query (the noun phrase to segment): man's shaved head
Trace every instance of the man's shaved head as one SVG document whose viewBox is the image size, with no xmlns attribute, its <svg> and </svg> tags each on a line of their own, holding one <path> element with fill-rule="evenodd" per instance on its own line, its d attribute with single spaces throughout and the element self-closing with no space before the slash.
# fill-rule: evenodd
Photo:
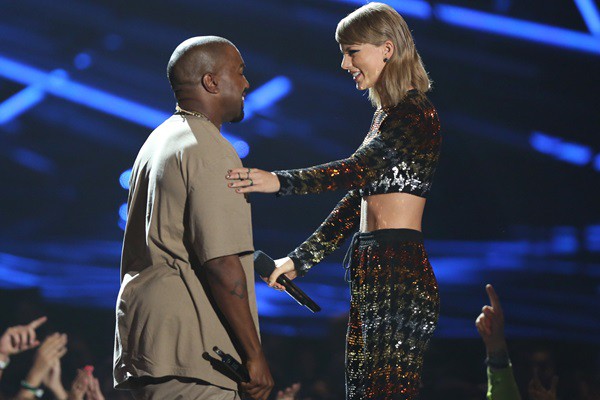
<svg viewBox="0 0 600 400">
<path fill-rule="evenodd" d="M 224 54 L 226 49 L 230 46 L 236 48 L 230 41 L 224 38 L 216 36 L 200 36 L 188 39 L 181 43 L 174 51 L 169 61 L 167 69 L 167 75 L 174 93 L 177 98 L 179 92 L 201 84 L 202 77 L 207 73 L 215 73 L 220 69 L 221 65 L 224 61 Z"/>
</svg>

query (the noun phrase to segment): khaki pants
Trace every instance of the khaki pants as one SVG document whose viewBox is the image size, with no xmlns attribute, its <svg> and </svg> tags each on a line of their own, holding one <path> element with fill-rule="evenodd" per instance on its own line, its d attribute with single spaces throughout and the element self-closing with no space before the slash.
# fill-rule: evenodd
<svg viewBox="0 0 600 400">
<path fill-rule="evenodd" d="M 206 399 L 217 400 L 240 400 L 241 398 L 238 392 L 217 387 L 201 381 L 187 378 L 171 377 L 166 378 L 143 380 L 131 390 L 134 400 L 202 400 Z"/>
</svg>

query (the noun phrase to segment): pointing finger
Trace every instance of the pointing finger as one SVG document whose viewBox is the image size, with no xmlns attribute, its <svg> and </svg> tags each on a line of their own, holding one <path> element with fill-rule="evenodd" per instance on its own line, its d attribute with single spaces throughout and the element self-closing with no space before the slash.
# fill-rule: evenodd
<svg viewBox="0 0 600 400">
<path fill-rule="evenodd" d="M 490 300 L 491 305 L 496 312 L 502 312 L 502 309 L 499 298 L 491 284 L 487 284 L 489 285 L 486 285 L 486 291 Z"/>
<path fill-rule="evenodd" d="M 45 316 L 44 316 L 34 320 L 28 324 L 28 327 L 35 329 L 36 329 L 47 321 L 47 317 Z"/>
</svg>

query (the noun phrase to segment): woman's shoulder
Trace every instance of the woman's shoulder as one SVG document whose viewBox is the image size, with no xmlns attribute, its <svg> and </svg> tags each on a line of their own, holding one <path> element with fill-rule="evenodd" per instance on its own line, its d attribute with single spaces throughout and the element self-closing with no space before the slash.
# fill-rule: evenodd
<svg viewBox="0 0 600 400">
<path fill-rule="evenodd" d="M 432 110 L 435 111 L 435 108 L 429 99 L 426 94 L 416 89 L 413 89 L 406 92 L 406 95 L 396 105 L 389 107 L 384 107 L 383 109 L 389 116 L 403 116 L 401 115 L 423 112 Z"/>
<path fill-rule="evenodd" d="M 386 114 L 384 122 L 386 126 L 398 126 L 406 128 L 408 127 L 417 128 L 418 131 L 426 127 L 428 131 L 436 133 L 439 131 L 439 120 L 437 112 L 434 106 L 429 99 L 426 94 L 416 89 L 407 92 L 404 98 L 397 104 L 391 107 L 382 109 Z"/>
</svg>

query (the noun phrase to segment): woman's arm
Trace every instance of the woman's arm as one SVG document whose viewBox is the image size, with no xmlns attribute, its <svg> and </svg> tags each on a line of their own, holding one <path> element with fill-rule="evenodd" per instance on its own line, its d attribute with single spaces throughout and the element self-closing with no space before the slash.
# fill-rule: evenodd
<svg viewBox="0 0 600 400">
<path fill-rule="evenodd" d="M 423 162 L 422 157 L 427 154 L 433 152 L 437 153 L 439 144 L 437 114 L 429 114 L 431 121 L 422 121 L 428 117 L 422 110 L 417 109 L 411 112 L 398 115 L 388 115 L 384 120 L 380 128 L 379 134 L 368 140 L 360 146 L 354 154 L 348 158 L 307 168 L 274 172 L 278 177 L 280 185 L 278 195 L 319 193 L 325 191 L 344 189 L 358 189 L 379 178 L 385 171 L 401 162 Z M 434 128 L 428 131 L 428 127 Z"/>
<path fill-rule="evenodd" d="M 288 255 L 294 262 L 295 268 L 301 276 L 305 275 L 308 270 L 314 265 L 320 262 L 324 257 L 340 247 L 343 242 L 352 232 L 356 230 L 360 220 L 360 208 L 361 198 L 357 191 L 353 190 L 345 195 L 343 199 L 339 202 L 327 218 L 311 236 Z"/>
<path fill-rule="evenodd" d="M 347 193 L 345 197 L 339 202 L 327 218 L 310 237 L 293 251 L 289 253 L 288 257 L 276 260 L 276 268 L 268 279 L 268 285 L 280 290 L 285 289 L 275 281 L 280 275 L 285 274 L 290 279 L 294 279 L 297 275 L 304 276 L 311 267 L 319 262 L 327 255 L 339 247 L 352 231 L 354 231 L 360 220 L 360 209 L 361 197 L 357 191 L 354 190 Z"/>
<path fill-rule="evenodd" d="M 229 185 L 239 193 L 257 192 L 275 193 L 279 196 L 295 194 L 299 195 L 344 189 L 348 190 L 361 188 L 378 179 L 386 170 L 402 162 L 418 164 L 420 171 L 435 171 L 441 138 L 439 134 L 439 121 L 434 108 L 413 107 L 413 109 L 396 112 L 392 111 L 384 120 L 377 135 L 365 141 L 354 154 L 347 158 L 307 168 L 269 172 L 247 168 L 228 171 L 227 178 L 232 181 Z"/>
</svg>

